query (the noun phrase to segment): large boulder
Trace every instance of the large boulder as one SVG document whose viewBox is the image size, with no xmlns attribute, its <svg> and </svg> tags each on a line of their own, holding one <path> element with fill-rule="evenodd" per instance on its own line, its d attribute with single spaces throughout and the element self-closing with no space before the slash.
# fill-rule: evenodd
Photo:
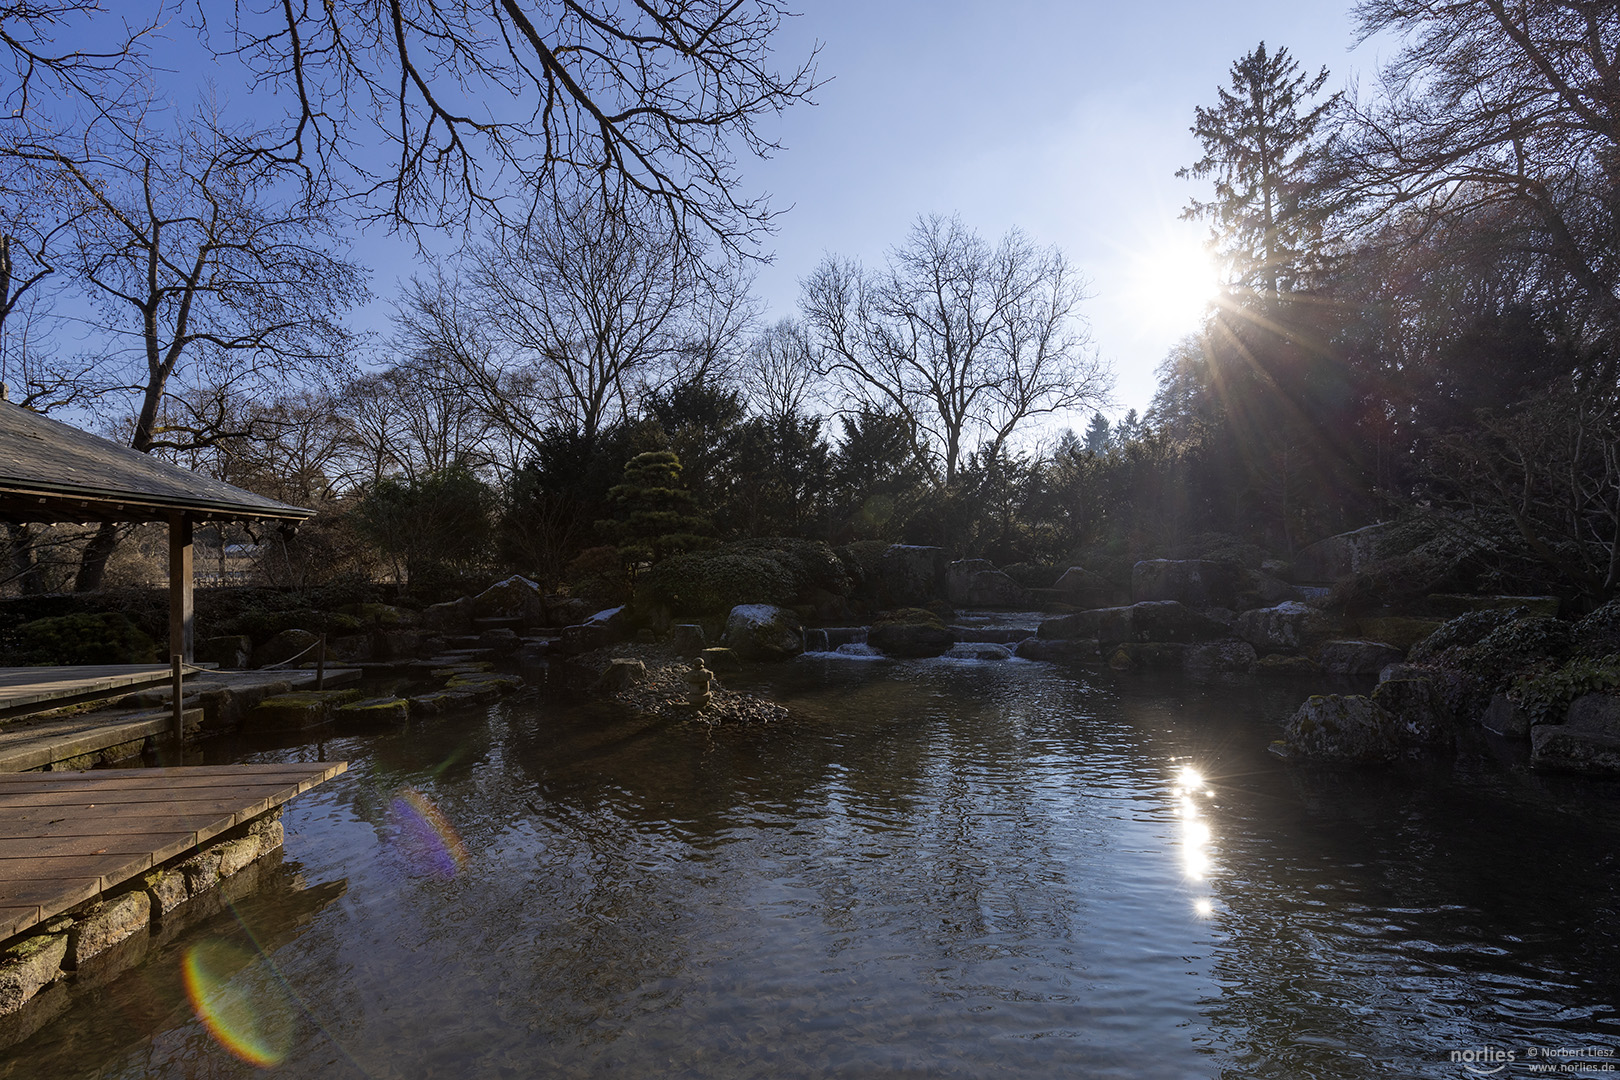
<svg viewBox="0 0 1620 1080">
<path fill-rule="evenodd" d="M 195 648 L 197 661 L 204 663 L 211 663 L 224 670 L 238 670 L 248 666 L 253 650 L 251 638 L 240 635 L 229 635 L 202 639 L 197 642 Z"/>
<path fill-rule="evenodd" d="M 1295 601 L 1286 601 L 1275 606 L 1244 611 L 1236 619 L 1234 630 L 1237 636 L 1264 651 L 1298 651 L 1343 632 L 1343 624 L 1336 618 L 1308 605 Z"/>
<path fill-rule="evenodd" d="M 916 609 L 906 609 L 882 618 L 869 629 L 867 644 L 887 656 L 901 658 L 931 657 L 940 655 L 957 642 L 953 631 L 929 612 Z"/>
<path fill-rule="evenodd" d="M 1317 648 L 1314 657 L 1325 674 L 1351 676 L 1376 675 L 1387 665 L 1400 661 L 1404 655 L 1402 651 L 1386 643 L 1352 639 L 1326 641 Z"/>
<path fill-rule="evenodd" d="M 463 597 L 458 600 L 431 605 L 422 612 L 422 625 L 429 630 L 452 634 L 462 634 L 470 630 L 475 613 L 474 600 L 469 597 Z"/>
<path fill-rule="evenodd" d="M 1043 640 L 1097 639 L 1101 618 L 1104 612 L 1117 609 L 1100 608 L 1083 611 L 1043 620 L 1037 628 L 1036 636 Z"/>
<path fill-rule="evenodd" d="M 772 604 L 746 604 L 734 607 L 729 613 L 721 638 L 722 645 L 732 650 L 743 661 L 771 661 L 788 659 L 805 652 L 801 621 L 791 610 Z"/>
<path fill-rule="evenodd" d="M 1372 699 L 1396 720 L 1400 741 L 1416 745 L 1443 746 L 1454 743 L 1456 714 L 1443 686 L 1434 679 L 1423 677 L 1401 677 L 1382 680 L 1372 693 Z"/>
<path fill-rule="evenodd" d="M 1114 595 L 1114 587 L 1107 579 L 1082 567 L 1074 566 L 1065 570 L 1052 587 L 1062 601 L 1075 606 L 1088 607 L 1105 606 Z"/>
<path fill-rule="evenodd" d="M 1155 601 L 1175 601 L 1193 608 L 1236 606 L 1238 587 L 1238 571 L 1226 564 L 1202 560 L 1179 560 L 1157 559 L 1139 561 L 1132 567 L 1131 594 L 1132 602 Z"/>
<path fill-rule="evenodd" d="M 973 579 L 979 573 L 996 571 L 995 565 L 988 560 L 979 559 L 951 561 L 947 568 L 945 597 L 954 606 L 970 606 L 970 586 Z"/>
<path fill-rule="evenodd" d="M 889 604 L 897 606 L 919 606 L 942 596 L 946 577 L 947 561 L 944 549 L 938 547 L 909 545 L 891 545 L 882 555 L 880 570 L 881 591 Z"/>
<path fill-rule="evenodd" d="M 1532 715 L 1505 693 L 1496 693 L 1491 698 L 1489 704 L 1480 718 L 1480 724 L 1488 730 L 1509 738 L 1522 739 L 1530 736 L 1533 723 Z"/>
<path fill-rule="evenodd" d="M 1300 551 L 1293 560 L 1293 568 L 1297 579 L 1304 582 L 1323 583 L 1332 582 L 1350 576 L 1372 561 L 1377 544 L 1388 531 L 1389 525 L 1377 524 L 1320 540 Z"/>
<path fill-rule="evenodd" d="M 473 615 L 479 618 L 504 618 L 521 619 L 526 626 L 544 625 L 546 621 L 546 611 L 542 589 L 537 583 L 520 575 L 514 575 L 492 585 L 472 599 Z"/>
<path fill-rule="evenodd" d="M 1247 673 L 1255 669 L 1258 657 L 1253 645 L 1243 641 L 1227 640 L 1192 644 L 1187 647 L 1182 657 L 1183 668 L 1189 673 L 1199 675 Z"/>
<path fill-rule="evenodd" d="M 1571 702 L 1566 712 L 1563 725 L 1567 730 L 1620 739 L 1620 694 L 1608 693 L 1590 693 L 1580 696 Z"/>
<path fill-rule="evenodd" d="M 708 647 L 705 632 L 700 624 L 678 624 L 671 627 L 669 641 L 671 649 L 678 655 L 684 657 L 692 657 L 701 654 L 704 649 Z"/>
<path fill-rule="evenodd" d="M 1030 637 L 1018 642 L 1014 651 L 1017 657 L 1029 660 L 1065 663 L 1095 661 L 1099 659 L 1098 642 L 1094 639 L 1053 639 L 1037 637 Z"/>
<path fill-rule="evenodd" d="M 983 642 L 959 642 L 951 646 L 943 655 L 949 659 L 989 661 L 998 661 L 1012 659 L 1013 651 L 1003 645 Z"/>
<path fill-rule="evenodd" d="M 994 570 L 984 570 L 974 574 L 968 584 L 966 603 L 973 607 L 1004 608 L 1018 607 L 1025 602 L 1025 591 L 1010 575 Z M 958 603 L 953 598 L 952 603 Z"/>
<path fill-rule="evenodd" d="M 1620 776 L 1620 696 L 1612 694 L 1588 694 L 1576 699 L 1569 707 L 1565 722 L 1560 725 L 1539 724 L 1530 730 L 1532 767 L 1541 770 L 1570 772 L 1599 776 Z"/>
<path fill-rule="evenodd" d="M 1286 724 L 1281 746 L 1287 757 L 1329 762 L 1372 763 L 1389 762 L 1400 752 L 1400 724 L 1384 708 L 1367 696 L 1315 695 L 1304 702 Z"/>
<path fill-rule="evenodd" d="M 1222 622 L 1176 601 L 1175 600 L 1141 602 L 1124 607 L 1101 609 L 1097 612 L 1096 635 L 1106 653 L 1110 644 L 1133 642 L 1185 643 L 1217 640 L 1228 637 L 1230 632 Z"/>
</svg>

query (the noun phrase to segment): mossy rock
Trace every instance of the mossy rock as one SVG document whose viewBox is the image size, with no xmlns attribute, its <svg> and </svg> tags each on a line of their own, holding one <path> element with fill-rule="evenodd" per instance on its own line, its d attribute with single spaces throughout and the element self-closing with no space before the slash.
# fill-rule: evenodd
<svg viewBox="0 0 1620 1080">
<path fill-rule="evenodd" d="M 409 704 L 407 700 L 391 696 L 365 699 L 342 704 L 333 711 L 333 721 L 346 724 L 389 725 L 406 722 L 409 715 Z"/>
<path fill-rule="evenodd" d="M 524 683 L 522 678 L 516 675 L 493 672 L 473 672 L 457 674 L 446 683 L 446 689 L 466 689 L 488 687 L 493 688 L 500 694 L 510 693 L 522 687 Z"/>
<path fill-rule="evenodd" d="M 499 697 L 498 690 L 464 687 L 437 691 L 411 697 L 409 703 L 411 715 L 435 715 L 470 708 L 489 703 Z"/>
<path fill-rule="evenodd" d="M 496 666 L 490 661 L 467 661 L 434 668 L 430 671 L 431 677 L 447 679 L 462 675 L 476 674 L 493 671 Z"/>
<path fill-rule="evenodd" d="M 13 633 L 17 658 L 24 664 L 51 665 L 84 665 L 149 663 L 161 661 L 158 644 L 139 629 L 121 611 L 95 614 L 76 614 L 38 619 L 23 624 Z"/>
<path fill-rule="evenodd" d="M 249 711 L 243 722 L 243 730 L 258 732 L 303 730 L 329 722 L 335 708 L 360 699 L 360 691 L 352 689 L 320 691 L 302 691 L 272 696 L 262 700 Z"/>
<path fill-rule="evenodd" d="M 873 627 L 890 626 L 928 625 L 941 627 L 945 625 L 944 620 L 933 611 L 923 608 L 903 608 L 882 613 L 873 623 Z"/>
</svg>

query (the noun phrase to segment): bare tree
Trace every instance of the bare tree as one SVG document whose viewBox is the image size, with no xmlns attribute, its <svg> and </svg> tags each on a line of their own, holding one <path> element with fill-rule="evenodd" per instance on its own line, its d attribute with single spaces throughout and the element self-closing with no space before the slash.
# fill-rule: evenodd
<svg viewBox="0 0 1620 1080">
<path fill-rule="evenodd" d="M 1023 423 L 1035 415 L 1101 403 L 1109 376 L 1095 355 L 1077 312 L 1084 286 L 1058 250 L 1038 248 L 1015 229 L 994 248 L 956 219 L 935 215 L 918 219 L 905 243 L 892 250 L 883 271 L 871 275 L 855 264 L 829 256 L 804 283 L 802 304 L 828 372 L 855 403 L 904 415 L 938 464 L 946 485 L 953 484 L 975 437 L 991 452 L 998 453 Z"/>
<path fill-rule="evenodd" d="M 49 144 L 19 147 L 18 153 L 35 161 L 55 163 L 87 209 L 74 222 L 73 273 L 100 316 L 97 327 L 112 344 L 93 374 L 98 392 L 134 396 L 128 445 L 141 451 L 184 449 L 220 438 L 224 432 L 171 388 L 171 384 L 245 393 L 340 363 L 349 341 L 339 319 L 344 310 L 367 295 L 360 272 L 321 241 L 330 224 L 319 207 L 277 197 L 275 173 L 241 165 L 233 150 L 242 137 L 225 134 L 206 119 L 174 136 L 142 127 L 126 142 L 89 147 L 82 159 L 64 158 Z M 117 535 L 105 528 L 87 551 L 77 587 L 95 588 Z"/>
<path fill-rule="evenodd" d="M 348 419 L 351 431 L 346 484 L 365 487 L 391 475 L 416 480 L 458 465 L 480 469 L 492 464 L 514 467 L 516 455 L 495 445 L 495 427 L 472 395 L 467 394 L 456 367 L 437 362 L 433 354 L 411 357 L 380 372 L 368 373 L 346 384 L 334 404 Z"/>
<path fill-rule="evenodd" d="M 772 424 L 779 424 L 802 415 L 814 398 L 821 381 L 814 344 L 805 325 L 793 319 L 782 319 L 755 336 L 749 348 L 744 373 L 746 395 L 750 408 Z"/>
<path fill-rule="evenodd" d="M 1467 216 L 1521 223 L 1502 239 L 1546 257 L 1580 289 L 1602 328 L 1620 324 L 1620 147 L 1620 8 L 1598 0 L 1433 0 L 1416 4 L 1392 0 L 1367 0 L 1356 8 L 1365 33 L 1392 32 L 1401 35 L 1403 47 L 1385 73 L 1385 93 L 1361 111 L 1351 165 L 1358 193 L 1374 214 L 1420 209 L 1434 219 Z"/>
<path fill-rule="evenodd" d="M 510 222 L 509 201 L 529 199 L 531 207 L 595 190 L 624 207 L 661 209 L 682 235 L 707 232 L 733 248 L 749 245 L 772 216 L 763 200 L 740 194 L 735 149 L 766 157 L 779 147 L 758 125 L 815 89 L 814 55 L 780 73 L 771 64 L 770 46 L 788 9 L 778 0 L 531 0 L 419 0 L 378 5 L 364 0 L 329 0 L 325 4 L 237 3 L 222 16 L 199 0 L 194 9 L 206 36 L 212 18 L 224 20 L 214 48 L 246 62 L 262 87 L 286 102 L 287 124 L 271 153 L 306 165 L 313 180 L 345 173 L 372 213 L 402 225 L 468 224 L 473 214 L 491 212 Z M 374 165 L 377 136 L 393 152 L 387 168 Z"/>
<path fill-rule="evenodd" d="M 455 368 L 466 390 L 492 422 L 535 451 L 548 429 L 572 430 L 590 444 L 608 423 L 626 417 L 643 383 L 682 343 L 680 322 L 700 284 L 673 237 L 631 221 L 599 201 L 561 207 L 524 229 L 501 232 L 472 253 L 466 277 L 457 281 L 442 272 L 431 280 L 415 279 L 408 286 L 398 321 L 400 345 Z"/>
</svg>

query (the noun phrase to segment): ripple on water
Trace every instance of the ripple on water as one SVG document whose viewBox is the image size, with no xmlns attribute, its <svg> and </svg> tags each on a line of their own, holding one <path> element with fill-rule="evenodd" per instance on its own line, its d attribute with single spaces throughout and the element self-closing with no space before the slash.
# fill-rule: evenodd
<svg viewBox="0 0 1620 1080">
<path fill-rule="evenodd" d="M 1455 1075 L 1451 1050 L 1487 1045 L 1573 1045 L 1614 1036 L 1618 930 L 1606 884 L 1582 884 L 1614 845 L 1608 826 L 1570 821 L 1550 802 L 1503 800 L 1489 765 L 1354 780 L 1291 771 L 1263 750 L 1295 699 L 1274 687 L 1218 688 L 1022 664 L 810 662 L 759 675 L 795 718 L 768 730 L 702 731 L 584 709 L 533 693 L 473 718 L 434 720 L 393 735 L 336 743 L 351 771 L 294 802 L 287 816 L 291 889 L 230 923 L 262 944 L 287 990 L 259 1037 L 287 1075 L 818 1077 L 829 1075 L 1235 1077 Z M 46 1075 L 248 1075 L 224 1031 L 251 1039 L 256 1013 L 220 1006 L 212 1022 L 177 997 L 167 1011 L 137 1006 L 212 928 L 180 943 L 21 1050 Z M 297 908 L 298 889 L 338 883 L 319 906 Z M 309 756 L 318 748 L 295 745 L 260 757 Z M 398 800 L 429 825 L 411 832 Z M 1533 850 L 1533 867 L 1504 857 Z"/>
</svg>

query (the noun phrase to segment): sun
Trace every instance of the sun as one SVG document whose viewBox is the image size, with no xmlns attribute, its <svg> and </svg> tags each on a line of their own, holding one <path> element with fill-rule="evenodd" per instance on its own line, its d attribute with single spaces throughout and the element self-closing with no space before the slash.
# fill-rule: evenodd
<svg viewBox="0 0 1620 1080">
<path fill-rule="evenodd" d="M 1199 236 L 1190 230 L 1164 231 L 1148 240 L 1132 251 L 1128 266 L 1128 293 L 1130 306 L 1136 318 L 1180 333 L 1195 330 L 1221 289 L 1215 264 Z"/>
</svg>

